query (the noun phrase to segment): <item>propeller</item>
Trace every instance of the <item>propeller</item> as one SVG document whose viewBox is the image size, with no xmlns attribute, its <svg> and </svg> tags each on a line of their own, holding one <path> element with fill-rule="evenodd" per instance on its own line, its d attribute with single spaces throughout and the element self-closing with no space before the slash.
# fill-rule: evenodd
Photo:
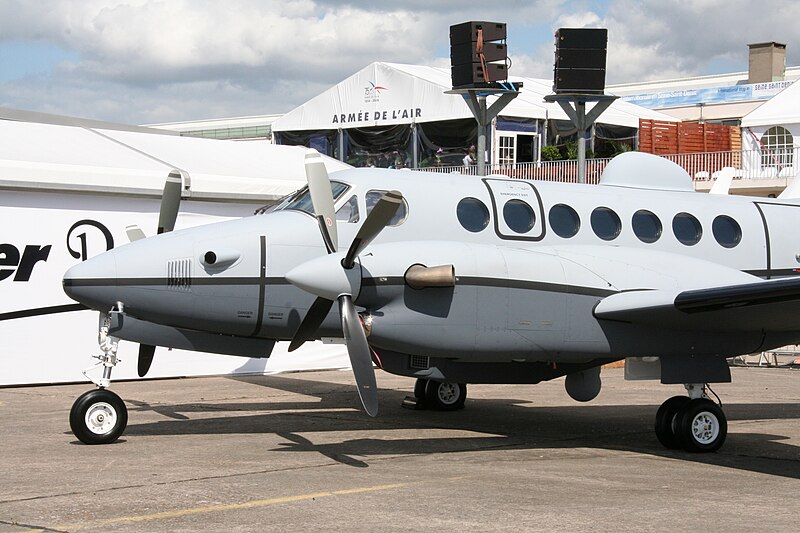
<svg viewBox="0 0 800 533">
<path fill-rule="evenodd" d="M 182 179 L 180 171 L 172 170 L 166 180 L 160 204 L 157 232 L 159 234 L 170 232 L 174 229 L 181 201 Z M 153 362 L 156 346 L 144 344 L 140 344 L 139 348 L 137 369 L 139 377 L 145 377 Z M 144 234 L 138 227 L 129 226 L 126 231 L 131 242 L 143 238 Z"/>
<path fill-rule="evenodd" d="M 386 192 L 377 202 L 360 228 L 345 254 L 337 253 L 338 243 L 330 182 L 320 155 L 315 150 L 306 153 L 305 165 L 311 199 L 328 255 L 300 265 L 286 274 L 287 280 L 294 285 L 317 296 L 297 330 L 290 344 L 289 351 L 295 350 L 307 340 L 311 340 L 333 306 L 334 301 L 338 301 L 343 333 L 362 405 L 369 416 L 376 416 L 378 411 L 377 389 L 370 348 L 359 317 L 352 299 L 360 288 L 360 272 L 355 271 L 356 259 L 363 251 L 388 224 L 402 203 L 402 194 L 397 191 Z"/>
</svg>

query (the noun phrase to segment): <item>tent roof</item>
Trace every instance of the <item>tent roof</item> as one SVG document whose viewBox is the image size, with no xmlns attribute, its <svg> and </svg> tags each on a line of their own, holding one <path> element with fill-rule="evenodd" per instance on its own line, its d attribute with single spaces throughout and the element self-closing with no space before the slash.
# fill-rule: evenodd
<svg viewBox="0 0 800 533">
<path fill-rule="evenodd" d="M 747 127 L 780 125 L 800 123 L 800 80 L 793 83 L 754 110 L 743 117 L 741 121 L 741 127 Z"/>
<path fill-rule="evenodd" d="M 275 146 L 264 142 L 227 141 L 129 131 L 10 120 L 0 120 L 0 188 L 71 190 L 133 194 L 160 195 L 167 175 L 173 169 L 183 170 L 188 177 L 184 184 L 185 195 L 193 198 L 251 200 L 266 200 L 281 197 L 305 184 L 304 147 Z M 330 172 L 350 166 L 329 158 L 324 158 Z"/>
<path fill-rule="evenodd" d="M 273 122 L 273 131 L 328 130 L 332 129 L 430 122 L 473 117 L 461 95 L 444 94 L 451 89 L 450 69 L 416 65 L 375 62 Z M 544 102 L 543 98 L 552 92 L 550 80 L 511 76 L 511 81 L 524 82 L 519 95 L 501 112 L 502 116 L 542 119 L 569 120 L 557 103 Z M 638 128 L 639 118 L 674 121 L 673 117 L 623 101 L 616 101 L 601 116 L 601 123 Z M 593 106 L 588 103 L 587 111 Z"/>
</svg>

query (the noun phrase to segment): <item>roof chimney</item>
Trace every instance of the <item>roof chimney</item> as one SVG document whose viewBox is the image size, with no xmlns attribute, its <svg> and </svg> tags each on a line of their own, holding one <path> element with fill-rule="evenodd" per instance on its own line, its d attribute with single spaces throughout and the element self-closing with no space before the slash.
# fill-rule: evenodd
<svg viewBox="0 0 800 533">
<path fill-rule="evenodd" d="M 749 44 L 749 70 L 748 83 L 764 83 L 784 80 L 785 70 L 786 45 L 782 43 L 772 42 L 759 43 Z"/>
</svg>

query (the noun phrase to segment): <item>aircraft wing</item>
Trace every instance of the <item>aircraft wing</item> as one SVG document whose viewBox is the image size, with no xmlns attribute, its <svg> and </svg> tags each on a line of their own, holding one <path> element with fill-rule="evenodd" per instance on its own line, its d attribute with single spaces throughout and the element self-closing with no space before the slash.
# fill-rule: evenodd
<svg viewBox="0 0 800 533">
<path fill-rule="evenodd" d="M 624 291 L 605 298 L 595 307 L 594 314 L 599 319 L 638 323 L 678 329 L 699 329 L 710 331 L 800 331 L 800 278 L 788 278 L 680 291 L 659 289 Z"/>
</svg>

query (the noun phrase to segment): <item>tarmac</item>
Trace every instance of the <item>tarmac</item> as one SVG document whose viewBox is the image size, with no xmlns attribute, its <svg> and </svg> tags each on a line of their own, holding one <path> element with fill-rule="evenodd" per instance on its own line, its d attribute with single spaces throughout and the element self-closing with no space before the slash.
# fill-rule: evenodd
<svg viewBox="0 0 800 533">
<path fill-rule="evenodd" d="M 328 371 L 263 376 L 194 378 L 116 383 L 111 387 L 128 403 L 129 424 L 121 439 L 112 445 L 89 446 L 79 443 L 68 429 L 69 406 L 90 384 L 0 389 L 0 532 L 45 531 L 569 531 L 797 531 L 800 485 L 800 371 L 776 368 L 733 368 L 733 383 L 714 386 L 730 421 L 727 441 L 717 454 L 693 454 L 661 448 L 652 430 L 658 404 L 684 389 L 652 382 L 625 382 L 622 369 L 603 369 L 603 390 L 593 402 L 576 404 L 564 392 L 562 379 L 536 385 L 470 385 L 466 409 L 450 413 L 401 408 L 404 397 L 412 394 L 414 380 L 378 373 L 381 412 L 375 420 L 362 413 L 350 372 Z"/>
</svg>

